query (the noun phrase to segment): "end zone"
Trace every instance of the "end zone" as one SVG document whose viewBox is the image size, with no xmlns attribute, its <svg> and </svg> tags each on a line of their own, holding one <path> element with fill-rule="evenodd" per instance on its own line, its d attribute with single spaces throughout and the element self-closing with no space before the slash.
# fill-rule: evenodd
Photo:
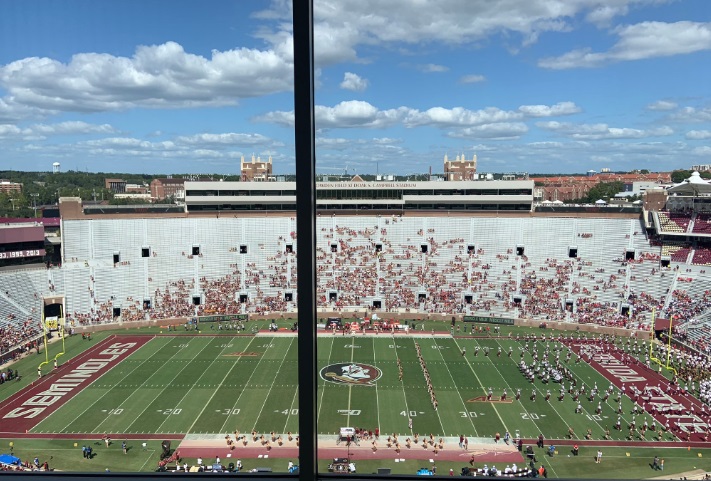
<svg viewBox="0 0 711 481">
<path fill-rule="evenodd" d="M 150 340 L 148 336 L 111 336 L 32 384 L 5 401 L 0 407 L 0 419 L 2 419 L 3 433 L 27 433 L 82 390 L 91 384 Z"/>
</svg>

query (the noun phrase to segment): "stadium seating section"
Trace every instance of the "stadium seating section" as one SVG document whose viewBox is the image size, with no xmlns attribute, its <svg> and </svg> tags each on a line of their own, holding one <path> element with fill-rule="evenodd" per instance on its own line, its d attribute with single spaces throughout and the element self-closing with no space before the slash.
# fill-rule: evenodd
<svg viewBox="0 0 711 481">
<path fill-rule="evenodd" d="M 710 287 L 704 267 L 711 264 L 711 251 L 680 243 L 649 241 L 639 220 L 579 218 L 374 216 L 322 216 L 317 221 L 318 307 L 333 309 L 368 308 L 379 302 L 383 317 L 389 312 L 438 312 L 569 321 L 635 327 L 650 320 L 652 309 L 662 310 L 675 300 L 674 293 L 703 293 Z M 113 321 L 119 308 L 121 321 L 232 313 L 257 313 L 295 310 L 298 243 L 295 218 L 284 217 L 244 218 L 192 218 L 65 220 L 63 224 L 64 262 L 60 268 L 8 271 L 0 274 L 0 327 L 29 325 L 37 332 L 42 295 L 65 295 L 68 318 L 77 325 Z M 669 231 L 684 232 L 690 219 L 662 212 L 658 215 Z M 660 268 L 659 260 L 666 255 L 671 258 L 670 268 Z M 635 259 L 625 259 L 629 251 L 635 251 Z M 629 307 L 629 317 L 620 313 Z"/>
</svg>

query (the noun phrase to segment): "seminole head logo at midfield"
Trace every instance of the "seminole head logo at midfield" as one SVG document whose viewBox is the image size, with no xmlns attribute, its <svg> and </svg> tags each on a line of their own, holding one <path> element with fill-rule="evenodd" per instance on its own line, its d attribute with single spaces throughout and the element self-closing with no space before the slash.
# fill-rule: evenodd
<svg viewBox="0 0 711 481">
<path fill-rule="evenodd" d="M 339 384 L 354 385 L 361 385 L 372 386 L 381 377 L 382 373 L 379 369 L 371 365 L 360 363 L 340 363 L 336 364 L 330 364 L 320 370 L 320 377 L 326 381 Z"/>
</svg>

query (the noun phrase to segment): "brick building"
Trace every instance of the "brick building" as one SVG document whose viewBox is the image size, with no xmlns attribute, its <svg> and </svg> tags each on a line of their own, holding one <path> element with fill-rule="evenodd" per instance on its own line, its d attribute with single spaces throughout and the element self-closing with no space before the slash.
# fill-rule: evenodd
<svg viewBox="0 0 711 481">
<path fill-rule="evenodd" d="M 241 181 L 268 181 L 275 180 L 272 174 L 272 160 L 271 155 L 266 162 L 262 161 L 260 157 L 256 157 L 253 155 L 250 162 L 246 162 L 244 156 L 241 157 Z"/>
<path fill-rule="evenodd" d="M 23 184 L 21 183 L 12 182 L 6 179 L 0 179 L 0 193 L 22 193 Z"/>
<path fill-rule="evenodd" d="M 593 187 L 602 182 L 620 182 L 631 185 L 635 182 L 651 182 L 662 185 L 671 182 L 671 173 L 667 172 L 643 174 L 639 173 L 627 173 L 621 174 L 606 172 L 587 176 L 566 176 L 538 177 L 534 178 L 536 185 L 534 192 L 534 199 L 538 201 L 557 201 L 568 201 L 585 197 Z"/>
<path fill-rule="evenodd" d="M 455 181 L 476 180 L 477 158 L 475 154 L 471 160 L 466 160 L 465 155 L 464 154 L 456 156 L 455 160 L 449 160 L 447 155 L 444 156 L 444 177 L 446 181 Z"/>
<path fill-rule="evenodd" d="M 159 178 L 153 180 L 150 184 L 150 192 L 152 200 L 162 200 L 171 197 L 177 200 L 184 200 L 185 194 L 185 179 L 179 178 Z"/>
</svg>

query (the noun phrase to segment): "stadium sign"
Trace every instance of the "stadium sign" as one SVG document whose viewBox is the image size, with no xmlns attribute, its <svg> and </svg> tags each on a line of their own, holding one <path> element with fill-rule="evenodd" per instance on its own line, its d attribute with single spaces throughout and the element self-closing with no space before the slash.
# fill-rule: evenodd
<svg viewBox="0 0 711 481">
<path fill-rule="evenodd" d="M 510 318 L 504 318 L 481 316 L 463 316 L 463 322 L 471 322 L 484 323 L 506 325 L 514 325 L 514 319 Z"/>
<path fill-rule="evenodd" d="M 238 315 L 225 315 L 203 316 L 199 316 L 198 319 L 199 322 L 213 322 L 236 321 L 248 321 L 248 314 L 240 314 Z"/>
<path fill-rule="evenodd" d="M 330 182 L 319 182 L 317 185 L 317 189 L 396 189 L 417 188 L 417 183 L 407 182 L 338 182 L 334 183 Z"/>
<path fill-rule="evenodd" d="M 382 376 L 382 372 L 377 367 L 367 364 L 351 362 L 352 363 L 340 363 L 328 365 L 321 369 L 320 374 L 321 378 L 326 381 L 338 384 L 351 385 L 358 385 L 373 386 L 378 379 Z"/>
<path fill-rule="evenodd" d="M 29 249 L 31 250 L 10 251 L 0 252 L 0 260 L 8 259 L 21 258 L 42 256 L 46 255 L 46 249 Z"/>
</svg>

